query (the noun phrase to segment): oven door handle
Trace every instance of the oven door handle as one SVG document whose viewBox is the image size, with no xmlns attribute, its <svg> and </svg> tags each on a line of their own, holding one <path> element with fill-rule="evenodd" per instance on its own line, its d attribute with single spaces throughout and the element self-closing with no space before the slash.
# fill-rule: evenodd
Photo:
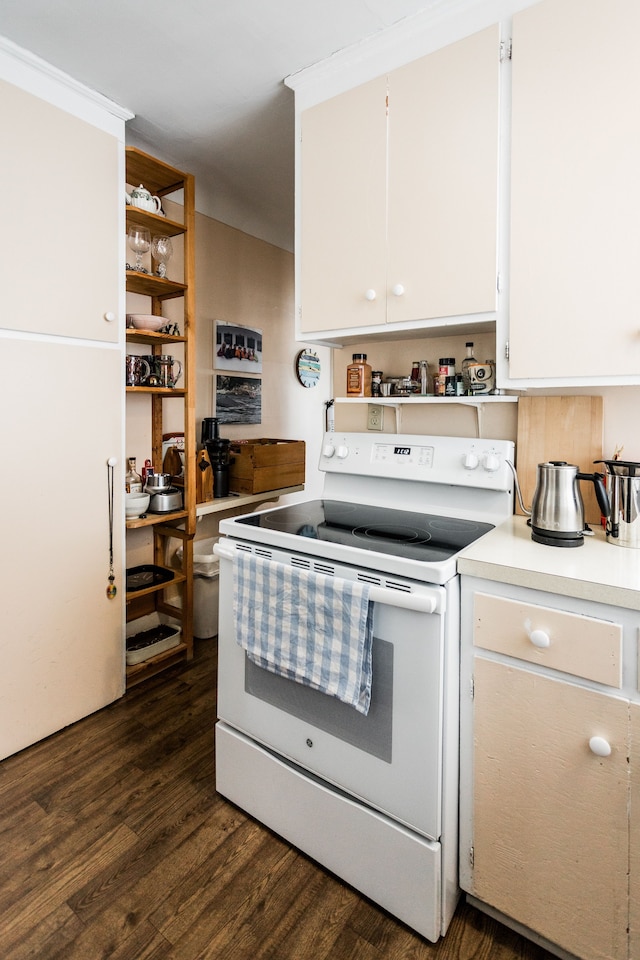
<svg viewBox="0 0 640 960">
<path fill-rule="evenodd" d="M 369 599 L 374 602 L 418 612 L 430 614 L 444 612 L 444 590 L 441 595 L 435 590 L 431 592 L 409 593 L 381 587 L 371 586 L 369 595 Z"/>
<path fill-rule="evenodd" d="M 412 593 L 371 585 L 370 588 L 369 599 L 374 602 L 429 614 L 444 612 L 445 602 L 445 591 L 437 588 L 426 588 L 417 593 Z M 230 546 L 228 541 L 216 541 L 213 546 L 214 554 L 224 559 L 232 561 L 236 554 L 236 546 Z"/>
</svg>

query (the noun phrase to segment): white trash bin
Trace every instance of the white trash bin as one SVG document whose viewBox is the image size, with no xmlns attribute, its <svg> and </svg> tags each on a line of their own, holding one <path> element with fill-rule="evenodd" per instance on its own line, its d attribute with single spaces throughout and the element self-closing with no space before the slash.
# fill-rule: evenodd
<svg viewBox="0 0 640 960">
<path fill-rule="evenodd" d="M 213 553 L 213 547 L 218 538 L 214 537 L 193 542 L 193 566 L 194 576 L 193 593 L 194 599 L 193 622 L 193 633 L 196 638 L 201 639 L 215 637 L 218 633 L 219 579 L 219 561 Z M 175 553 L 182 563 L 182 547 Z"/>
</svg>

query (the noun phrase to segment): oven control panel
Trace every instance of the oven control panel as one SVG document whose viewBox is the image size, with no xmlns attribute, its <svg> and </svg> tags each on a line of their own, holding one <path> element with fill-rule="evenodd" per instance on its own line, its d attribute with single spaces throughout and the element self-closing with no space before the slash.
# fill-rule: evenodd
<svg viewBox="0 0 640 960">
<path fill-rule="evenodd" d="M 318 468 L 327 473 L 394 479 L 402 479 L 458 486 L 500 490 L 510 490 L 514 479 L 509 464 L 514 458 L 514 445 L 512 441 L 449 437 L 436 437 L 417 435 L 376 435 L 353 433 L 326 433 L 324 439 Z"/>
</svg>

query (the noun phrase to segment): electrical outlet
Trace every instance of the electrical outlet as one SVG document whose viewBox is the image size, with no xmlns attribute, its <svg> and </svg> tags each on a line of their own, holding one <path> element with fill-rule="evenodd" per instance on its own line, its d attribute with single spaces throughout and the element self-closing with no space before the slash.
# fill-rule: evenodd
<svg viewBox="0 0 640 960">
<path fill-rule="evenodd" d="M 373 431 L 383 431 L 383 419 L 384 409 L 382 405 L 372 404 L 368 404 L 368 410 L 367 429 Z"/>
</svg>

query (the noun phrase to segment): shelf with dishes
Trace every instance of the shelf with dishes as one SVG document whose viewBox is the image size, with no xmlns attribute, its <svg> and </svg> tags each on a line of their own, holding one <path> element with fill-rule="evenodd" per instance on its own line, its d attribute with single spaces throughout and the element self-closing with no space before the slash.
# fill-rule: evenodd
<svg viewBox="0 0 640 960">
<path fill-rule="evenodd" d="M 148 513 L 135 518 L 130 518 L 126 520 L 126 528 L 127 530 L 153 526 L 160 523 L 185 519 L 189 512 L 181 508 L 181 510 L 158 514 Z"/>
<path fill-rule="evenodd" d="M 126 341 L 128 342 L 145 344 L 154 346 L 155 345 L 167 344 L 185 342 L 185 337 L 181 335 L 176 335 L 168 334 L 152 331 L 127 328 L 126 333 Z"/>
<path fill-rule="evenodd" d="M 125 335 L 127 349 L 126 396 L 129 403 L 127 429 L 138 443 L 144 443 L 144 455 L 160 471 L 163 464 L 163 440 L 168 412 L 165 400 L 176 398 L 176 406 L 170 405 L 172 419 L 177 420 L 184 438 L 184 470 L 179 497 L 169 497 L 156 505 L 160 511 L 125 518 L 129 553 L 149 560 L 156 571 L 167 568 L 174 540 L 182 541 L 182 568 L 141 589 L 127 589 L 127 641 L 133 629 L 144 631 L 146 617 L 171 618 L 179 627 L 166 650 L 163 645 L 166 638 L 142 644 L 145 655 L 140 661 L 132 660 L 127 646 L 127 686 L 193 656 L 193 541 L 195 527 L 195 178 L 133 147 L 126 147 L 125 188 L 131 202 L 125 207 L 128 248 L 125 281 L 127 294 L 150 298 L 147 305 L 128 299 Z M 171 319 L 167 318 L 162 303 L 176 300 Z M 163 238 L 174 238 L 172 242 L 162 243 Z M 136 403 L 134 395 L 145 399 Z M 175 250 L 177 263 L 171 262 Z"/>
</svg>

